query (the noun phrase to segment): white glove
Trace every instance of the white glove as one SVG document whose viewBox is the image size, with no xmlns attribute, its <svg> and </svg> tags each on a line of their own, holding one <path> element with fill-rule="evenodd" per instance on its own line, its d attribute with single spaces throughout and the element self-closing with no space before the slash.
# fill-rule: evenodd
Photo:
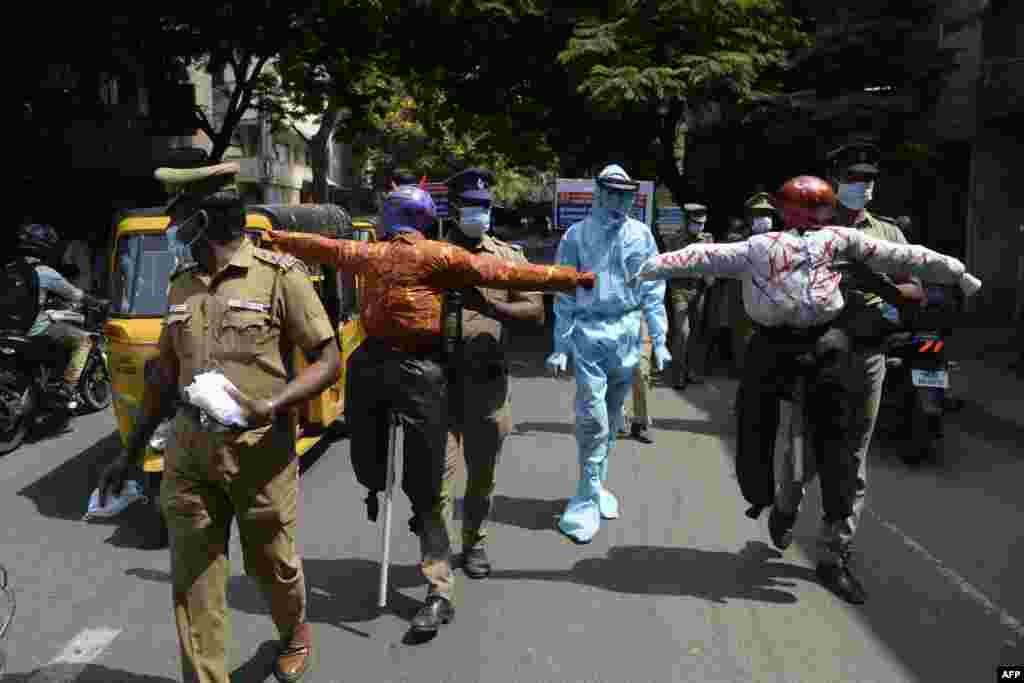
<svg viewBox="0 0 1024 683">
<path fill-rule="evenodd" d="M 649 259 L 643 263 L 637 272 L 632 275 L 628 280 L 627 285 L 634 286 L 640 283 L 644 278 L 642 277 L 644 273 L 648 272 L 654 268 L 652 261 L 654 259 Z"/>
<path fill-rule="evenodd" d="M 960 284 L 962 290 L 967 297 L 973 296 L 975 294 L 979 291 L 983 283 L 978 279 L 965 271 L 961 279 Z"/>
<path fill-rule="evenodd" d="M 672 357 L 665 345 L 659 345 L 654 350 L 655 369 L 659 372 L 663 371 L 665 367 L 672 359 Z"/>
<path fill-rule="evenodd" d="M 227 386 L 237 389 L 225 376 L 218 371 L 208 371 L 195 376 L 193 382 L 184 389 L 190 403 L 204 410 L 222 424 L 242 427 L 246 426 L 246 421 L 243 416 L 241 406 L 226 391 Z"/>
<path fill-rule="evenodd" d="M 545 363 L 552 375 L 556 377 L 561 373 L 566 372 L 567 362 L 567 354 L 559 352 L 554 352 L 548 356 Z"/>
</svg>

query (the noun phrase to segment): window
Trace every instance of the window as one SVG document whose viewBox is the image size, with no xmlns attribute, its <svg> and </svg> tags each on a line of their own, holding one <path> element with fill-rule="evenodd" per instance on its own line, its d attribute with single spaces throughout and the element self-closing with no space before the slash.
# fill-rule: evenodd
<svg viewBox="0 0 1024 683">
<path fill-rule="evenodd" d="M 127 234 L 118 239 L 117 252 L 112 279 L 114 289 L 111 306 L 111 313 L 116 316 L 133 317 L 161 317 L 166 313 L 169 278 L 175 267 L 174 257 L 168 249 L 168 241 L 165 234 Z"/>
</svg>

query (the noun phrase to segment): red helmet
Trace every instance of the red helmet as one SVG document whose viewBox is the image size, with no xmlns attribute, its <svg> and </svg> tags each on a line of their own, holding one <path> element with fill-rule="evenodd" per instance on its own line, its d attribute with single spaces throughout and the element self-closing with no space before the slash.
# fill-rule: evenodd
<svg viewBox="0 0 1024 683">
<path fill-rule="evenodd" d="M 804 228 L 825 225 L 831 219 L 836 201 L 836 196 L 830 184 L 824 180 L 815 176 L 801 175 L 786 181 L 779 190 L 775 199 L 776 206 L 781 208 L 785 228 Z"/>
</svg>

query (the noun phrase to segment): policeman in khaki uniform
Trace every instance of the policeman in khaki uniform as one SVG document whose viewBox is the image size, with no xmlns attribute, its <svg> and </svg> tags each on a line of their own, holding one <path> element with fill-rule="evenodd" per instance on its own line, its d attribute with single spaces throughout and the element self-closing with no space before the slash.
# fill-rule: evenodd
<svg viewBox="0 0 1024 683">
<path fill-rule="evenodd" d="M 228 683 L 228 620 L 225 588 L 231 569 L 227 556 L 232 519 L 238 520 L 246 572 L 260 583 L 282 641 L 273 669 L 278 681 L 300 681 L 312 661 L 312 632 L 306 618 L 306 587 L 296 544 L 299 464 L 295 454 L 292 408 L 313 397 L 337 379 L 341 364 L 332 326 L 302 264 L 293 257 L 259 249 L 244 237 L 245 209 L 233 184 L 239 165 L 228 163 L 193 169 L 157 169 L 156 178 L 181 191 L 167 208 L 172 222 L 167 235 L 176 253 L 189 246 L 195 262 L 180 265 L 171 276 L 168 311 L 159 343 L 158 362 L 149 369 L 143 415 L 123 454 L 105 470 L 100 483 L 102 495 L 118 490 L 159 422 L 177 410 L 166 455 L 160 505 L 169 527 L 174 606 L 185 682 Z M 240 430 L 220 425 L 178 396 L 198 373 L 219 370 L 239 389 L 234 393 L 249 426 Z M 297 346 L 311 362 L 297 377 L 290 377 L 286 360 Z"/>
<path fill-rule="evenodd" d="M 848 285 L 844 276 L 843 294 L 846 306 L 834 325 L 843 329 L 854 342 L 854 348 L 840 375 L 840 382 L 846 395 L 843 440 L 839 445 L 839 490 L 836 495 L 846 515 L 838 521 L 823 526 L 819 540 L 818 576 L 827 587 L 849 603 L 862 604 L 867 600 L 866 592 L 852 570 L 853 541 L 866 502 L 867 484 L 867 458 L 879 409 L 886 369 L 883 345 L 886 336 L 899 329 L 896 309 L 875 292 L 872 280 L 881 278 L 890 284 L 902 304 L 919 304 L 926 299 L 918 278 L 868 274 L 862 284 L 858 275 L 852 273 L 853 285 Z M 854 142 L 835 149 L 827 155 L 830 179 L 835 188 L 838 203 L 833 221 L 835 225 L 859 229 L 871 237 L 904 244 L 908 241 L 893 219 L 877 216 L 866 209 L 873 197 L 879 173 L 880 149 L 868 142 Z M 769 525 L 777 547 L 789 546 L 803 494 L 801 487 L 794 487 L 789 498 L 776 507 L 788 508 L 790 512 L 776 511 Z"/>
<path fill-rule="evenodd" d="M 672 312 L 672 378 L 674 388 L 682 390 L 689 384 L 699 384 L 703 382 L 702 377 L 692 371 L 695 362 L 698 370 L 702 372 L 707 354 L 702 327 L 707 285 L 706 281 L 699 278 L 676 278 L 667 282 Z M 665 247 L 667 252 L 676 251 L 696 242 L 713 242 L 713 236 L 705 230 L 708 209 L 705 205 L 687 202 L 684 206 L 684 226 L 678 232 L 665 236 Z"/>
<path fill-rule="evenodd" d="M 462 567 L 470 578 L 487 578 L 492 568 L 485 550 L 487 538 L 486 522 L 491 511 L 496 469 L 503 443 L 512 426 L 511 422 L 508 367 L 505 354 L 508 335 L 503 323 L 517 321 L 543 325 L 545 315 L 542 294 L 485 288 L 468 288 L 463 291 L 463 365 L 456 374 L 461 386 L 461 401 L 452 401 L 442 502 L 445 521 L 451 518 L 453 475 L 460 451 L 465 459 L 468 477 L 464 502 Z M 469 169 L 448 180 L 449 200 L 456 226 L 449 234 L 449 241 L 472 252 L 528 264 L 521 247 L 503 242 L 489 234 L 492 173 L 482 169 Z"/>
</svg>

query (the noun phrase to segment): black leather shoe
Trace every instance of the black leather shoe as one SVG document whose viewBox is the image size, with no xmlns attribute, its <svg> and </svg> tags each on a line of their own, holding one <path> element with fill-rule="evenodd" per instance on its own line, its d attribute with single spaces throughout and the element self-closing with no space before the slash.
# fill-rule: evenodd
<svg viewBox="0 0 1024 683">
<path fill-rule="evenodd" d="M 845 560 L 842 564 L 828 563 L 818 563 L 816 573 L 823 585 L 851 604 L 863 604 L 866 600 L 866 593 L 862 585 L 851 572 L 849 568 L 849 562 Z"/>
<path fill-rule="evenodd" d="M 796 515 L 783 513 L 778 507 L 773 505 L 769 517 L 769 532 L 774 545 L 780 550 L 784 550 L 790 546 L 793 540 L 793 530 L 796 520 Z"/>
<path fill-rule="evenodd" d="M 454 609 L 449 600 L 439 595 L 428 595 L 425 604 L 414 617 L 411 624 L 412 630 L 421 633 L 432 633 L 437 632 L 440 626 L 451 623 L 454 619 Z"/>
<path fill-rule="evenodd" d="M 463 570 L 466 575 L 474 579 L 480 579 L 485 578 L 491 574 L 492 567 L 484 547 L 477 547 L 463 553 Z"/>
<path fill-rule="evenodd" d="M 652 444 L 653 440 L 650 436 L 646 427 L 640 424 L 634 424 L 631 428 L 631 435 L 636 440 L 646 444 Z"/>
</svg>

